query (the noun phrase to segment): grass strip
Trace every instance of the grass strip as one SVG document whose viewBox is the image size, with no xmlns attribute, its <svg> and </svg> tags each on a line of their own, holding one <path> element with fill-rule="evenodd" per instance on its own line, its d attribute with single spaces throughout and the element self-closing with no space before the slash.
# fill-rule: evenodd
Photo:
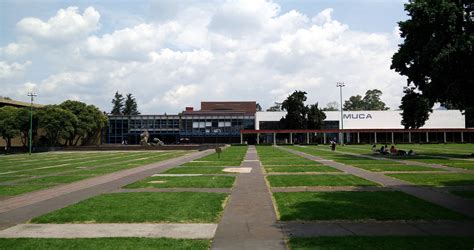
<svg viewBox="0 0 474 250">
<path fill-rule="evenodd" d="M 232 187 L 235 180 L 235 176 L 169 176 L 156 176 L 154 177 L 150 177 L 128 185 L 124 188 L 228 188 Z"/>
<path fill-rule="evenodd" d="M 264 167 L 267 172 L 341 172 L 341 171 L 331 167 L 322 165 L 302 165 L 291 166 L 284 165 L 280 166 L 266 166 Z"/>
<path fill-rule="evenodd" d="M 178 167 L 170 169 L 164 173 L 171 174 L 233 174 L 231 173 L 222 171 L 226 168 L 222 167 L 198 167 L 190 166 L 188 167 Z"/>
<path fill-rule="evenodd" d="M 223 209 L 223 204 L 228 195 L 220 193 L 195 193 L 191 192 L 171 193 L 147 193 L 123 193 L 105 194 L 94 197 L 39 217 L 32 219 L 32 223 L 164 223 L 168 222 L 179 223 L 203 223 L 218 222 Z"/>
<path fill-rule="evenodd" d="M 273 193 L 278 209 L 280 216 L 280 220 L 286 221 L 297 220 L 365 220 L 369 219 L 382 221 L 391 220 L 433 220 L 446 219 L 459 220 L 467 217 L 450 210 L 417 198 L 401 192 L 394 191 L 386 192 L 388 191 L 367 192 L 363 191 L 357 192 L 342 192 L 305 192 L 283 193 Z"/>
<path fill-rule="evenodd" d="M 210 240 L 196 240 L 180 239 L 158 238 L 94 238 L 62 239 L 38 238 L 14 238 L 8 239 L 4 238 L 0 240 L 0 249 L 80 249 L 108 249 L 112 250 L 119 249 L 200 249 L 204 250 L 210 248 Z"/>
<path fill-rule="evenodd" d="M 290 249 L 329 249 L 334 250 L 338 249 L 342 250 L 345 249 L 349 250 L 360 249 L 386 250 L 399 249 L 424 249 L 429 250 L 440 249 L 471 249 L 474 245 L 474 237 L 438 236 L 342 236 L 338 237 L 332 236 L 321 236 L 323 237 L 301 238 L 290 238 L 288 244 L 289 242 Z"/>
<path fill-rule="evenodd" d="M 272 187 L 287 187 L 310 186 L 379 186 L 379 184 L 366 180 L 356 176 L 350 175 L 335 175 L 320 174 L 316 175 L 271 175 L 266 177 Z"/>
<path fill-rule="evenodd" d="M 423 173 L 409 174 L 402 173 L 398 174 L 386 174 L 386 175 L 402 180 L 416 184 L 420 185 L 433 186 L 474 186 L 474 174 L 460 173 L 446 173 L 440 174 L 432 173 L 428 174 Z"/>
</svg>

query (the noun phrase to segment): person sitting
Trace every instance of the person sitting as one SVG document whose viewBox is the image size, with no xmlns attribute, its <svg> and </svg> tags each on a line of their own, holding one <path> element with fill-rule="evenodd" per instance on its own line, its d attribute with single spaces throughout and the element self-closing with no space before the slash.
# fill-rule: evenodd
<svg viewBox="0 0 474 250">
<path fill-rule="evenodd" d="M 385 146 L 381 146 L 380 151 L 379 149 L 379 153 L 385 155 L 387 152 L 387 150 Z"/>
<path fill-rule="evenodd" d="M 402 150 L 398 150 L 397 153 L 398 156 L 404 156 L 408 153 L 406 151 Z"/>
<path fill-rule="evenodd" d="M 407 155 L 412 156 L 416 155 L 416 153 L 412 150 L 410 149 L 407 154 Z"/>
<path fill-rule="evenodd" d="M 398 151 L 393 144 L 390 149 L 390 154 L 393 155 L 397 155 L 397 151 Z"/>
</svg>

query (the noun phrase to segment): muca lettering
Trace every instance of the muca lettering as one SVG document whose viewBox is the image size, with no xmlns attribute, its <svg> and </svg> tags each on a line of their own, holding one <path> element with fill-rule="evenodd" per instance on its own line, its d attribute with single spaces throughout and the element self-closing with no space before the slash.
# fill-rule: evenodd
<svg viewBox="0 0 474 250">
<path fill-rule="evenodd" d="M 344 114 L 343 117 L 345 119 L 372 119 L 372 118 L 371 114 Z"/>
</svg>

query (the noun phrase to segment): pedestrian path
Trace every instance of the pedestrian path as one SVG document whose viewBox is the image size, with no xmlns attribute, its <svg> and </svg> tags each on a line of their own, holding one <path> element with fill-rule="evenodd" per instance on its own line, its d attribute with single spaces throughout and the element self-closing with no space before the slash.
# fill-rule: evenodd
<svg viewBox="0 0 474 250">
<path fill-rule="evenodd" d="M 246 157 L 241 166 L 253 168 L 250 173 L 243 173 L 238 176 L 222 218 L 218 226 L 211 248 L 214 249 L 286 249 L 285 238 L 278 223 L 275 211 L 273 205 L 270 192 L 266 184 L 264 177 L 263 170 L 260 164 L 256 150 L 254 146 L 249 146 Z"/>
<path fill-rule="evenodd" d="M 345 172 L 371 181 L 379 183 L 385 186 L 411 195 L 427 201 L 447 208 L 471 217 L 474 217 L 474 202 L 457 197 L 448 193 L 426 187 L 414 185 L 410 183 L 389 177 L 381 173 L 371 172 L 348 165 L 332 161 L 322 161 L 325 159 L 288 148 L 280 147 L 282 149 L 311 160 L 313 160 Z"/>
<path fill-rule="evenodd" d="M 51 188 L 28 193 L 3 200 L 0 204 L 0 229 L 6 228 L 12 226 L 25 222 L 33 218 L 100 194 L 114 190 L 126 185 L 145 178 L 159 172 L 163 172 L 171 168 L 213 153 L 213 149 L 189 154 L 179 157 L 143 166 L 125 170 L 72 183 Z"/>
</svg>

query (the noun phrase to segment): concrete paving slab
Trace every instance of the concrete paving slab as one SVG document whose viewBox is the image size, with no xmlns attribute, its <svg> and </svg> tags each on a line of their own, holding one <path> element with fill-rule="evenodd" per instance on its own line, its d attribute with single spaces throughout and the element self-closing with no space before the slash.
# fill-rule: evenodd
<svg viewBox="0 0 474 250">
<path fill-rule="evenodd" d="M 246 167 L 240 167 L 238 168 L 225 168 L 222 170 L 223 172 L 236 173 L 250 173 L 252 170 L 252 168 Z"/>
<path fill-rule="evenodd" d="M 204 174 L 155 174 L 151 176 L 154 177 L 178 177 L 195 176 L 201 176 Z"/>
<path fill-rule="evenodd" d="M 0 231 L 0 238 L 90 238 L 113 237 L 138 237 L 157 238 L 164 237 L 168 238 L 191 239 L 212 239 L 217 228 L 217 224 L 143 224 L 132 223 L 128 224 L 109 223 L 105 224 L 20 224 L 10 228 Z"/>
<path fill-rule="evenodd" d="M 273 192 L 325 192 L 348 191 L 355 191 L 353 192 L 362 191 L 394 191 L 394 190 L 386 187 L 368 186 L 315 186 L 313 187 L 272 187 L 271 190 Z"/>
<path fill-rule="evenodd" d="M 216 193 L 231 193 L 232 188 L 143 188 L 129 189 L 125 189 L 119 188 L 121 189 L 117 189 L 110 192 L 108 193 L 123 193 L 144 192 L 197 192 Z"/>
</svg>

